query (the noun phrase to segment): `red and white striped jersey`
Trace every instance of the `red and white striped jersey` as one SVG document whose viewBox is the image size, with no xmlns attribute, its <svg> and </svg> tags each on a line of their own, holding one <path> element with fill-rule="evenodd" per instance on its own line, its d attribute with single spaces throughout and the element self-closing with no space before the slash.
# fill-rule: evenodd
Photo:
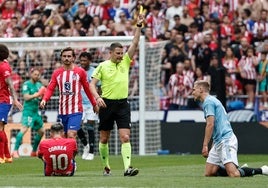
<svg viewBox="0 0 268 188">
<path fill-rule="evenodd" d="M 71 70 L 66 70 L 62 67 L 61 67 L 57 69 L 53 72 L 51 80 L 47 88 L 47 92 L 45 94 L 43 98 L 43 100 L 48 101 L 52 95 L 54 91 L 54 90 L 57 86 L 59 90 L 59 114 L 62 115 L 66 115 L 81 112 L 83 111 L 82 105 L 82 101 L 81 88 L 83 87 L 86 94 L 93 106 L 97 105 L 96 104 L 96 101 L 91 93 L 89 88 L 89 84 L 85 70 L 77 66 L 76 66 Z"/>
<path fill-rule="evenodd" d="M 5 103 L 12 104 L 12 102 L 9 88 L 5 80 L 9 77 L 11 76 L 11 68 L 8 62 L 7 61 L 4 61 L 0 62 L 0 93 L 0 103 Z"/>
<path fill-rule="evenodd" d="M 247 57 L 243 56 L 245 57 L 242 57 L 238 64 L 239 68 L 240 68 L 240 72 L 244 74 L 244 76 L 240 75 L 243 77 L 241 78 L 255 80 L 257 75 L 256 72 L 256 67 L 255 69 L 254 61 L 257 61 L 257 56 Z"/>
<path fill-rule="evenodd" d="M 222 61 L 223 66 L 226 68 L 228 73 L 231 74 L 231 78 L 234 80 L 236 79 L 236 75 L 235 73 L 237 72 L 238 68 L 237 63 L 238 65 L 238 60 L 237 58 L 229 59 L 223 58 Z"/>
<path fill-rule="evenodd" d="M 157 16 L 156 17 L 153 13 L 149 13 L 147 17 L 146 16 L 146 20 L 147 26 L 151 28 L 152 32 L 152 36 L 153 38 L 157 38 L 160 34 L 164 34 L 164 30 L 165 16 L 162 12 L 159 12 Z"/>
<path fill-rule="evenodd" d="M 170 104 L 176 104 L 182 106 L 186 106 L 188 102 L 188 98 L 187 97 L 192 88 L 192 83 L 191 79 L 187 76 L 182 74 L 183 75 L 179 75 L 176 73 L 171 75 L 169 81 L 168 86 L 169 90 Z"/>
</svg>

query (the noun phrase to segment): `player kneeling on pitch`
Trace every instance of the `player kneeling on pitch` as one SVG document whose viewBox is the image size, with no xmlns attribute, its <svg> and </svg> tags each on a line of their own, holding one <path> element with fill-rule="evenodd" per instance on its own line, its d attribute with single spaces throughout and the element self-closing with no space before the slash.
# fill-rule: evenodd
<svg viewBox="0 0 268 188">
<path fill-rule="evenodd" d="M 225 109 L 220 101 L 216 97 L 209 95 L 210 87 L 208 82 L 203 80 L 195 81 L 192 93 L 194 99 L 203 102 L 202 107 L 204 111 L 204 116 L 206 120 L 205 136 L 204 137 L 202 152 L 203 157 L 207 158 L 206 163 L 205 172 L 205 176 L 219 176 L 240 177 L 251 176 L 259 174 L 268 175 L 268 166 L 265 165 L 260 168 L 248 168 L 246 164 L 239 168 L 237 154 L 238 146 L 238 142 L 227 116 Z M 213 145 L 210 150 L 208 149 L 211 137 L 213 141 Z"/>
<path fill-rule="evenodd" d="M 52 125 L 50 131 L 51 137 L 52 138 L 41 141 L 38 152 L 38 157 L 44 161 L 44 175 L 47 176 L 73 176 L 74 173 L 76 168 L 75 157 L 77 153 L 77 144 L 75 139 L 71 138 L 65 138 L 64 135 L 64 128 L 62 124 L 61 123 L 57 123 Z"/>
</svg>

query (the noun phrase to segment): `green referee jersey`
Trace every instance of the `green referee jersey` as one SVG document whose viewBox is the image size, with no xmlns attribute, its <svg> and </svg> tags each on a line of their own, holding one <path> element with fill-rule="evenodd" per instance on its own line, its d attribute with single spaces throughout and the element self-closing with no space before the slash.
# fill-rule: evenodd
<svg viewBox="0 0 268 188">
<path fill-rule="evenodd" d="M 128 97 L 128 91 L 129 75 L 129 71 L 131 60 L 128 54 L 126 53 L 123 57 L 122 61 L 121 62 L 117 64 L 112 62 L 111 60 L 107 60 L 99 64 L 99 65 L 95 70 L 93 73 L 92 77 L 93 77 L 101 81 L 101 85 L 102 95 L 103 98 L 111 99 L 112 100 L 123 99 Z"/>
<path fill-rule="evenodd" d="M 28 80 L 23 83 L 22 90 L 22 95 L 27 94 L 31 95 L 39 91 L 39 90 L 42 86 L 43 85 L 39 82 L 33 83 L 32 81 Z M 23 111 L 26 112 L 38 112 L 39 106 L 39 98 L 35 98 L 26 101 L 25 99 L 23 106 Z"/>
</svg>

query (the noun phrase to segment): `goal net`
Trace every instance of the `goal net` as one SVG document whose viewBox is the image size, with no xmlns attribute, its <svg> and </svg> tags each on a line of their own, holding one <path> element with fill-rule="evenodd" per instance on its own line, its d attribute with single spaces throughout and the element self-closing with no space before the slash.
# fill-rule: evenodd
<svg viewBox="0 0 268 188">
<path fill-rule="evenodd" d="M 160 121 L 162 116 L 159 114 L 160 104 L 159 90 L 161 66 L 161 52 L 166 42 L 145 43 L 144 37 L 141 37 L 140 45 L 133 59 L 130 70 L 129 97 L 128 97 L 131 107 L 132 118 L 131 141 L 133 154 L 155 154 L 161 147 L 161 132 Z M 65 37 L 60 37 L 56 38 L 20 38 L 0 39 L 0 43 L 6 44 L 9 48 L 11 52 L 9 61 L 14 71 L 21 79 L 21 81 L 15 80 L 13 81 L 22 102 L 21 87 L 22 83 L 29 78 L 29 72 L 32 67 L 39 67 L 42 71 L 42 80 L 44 84 L 48 83 L 52 73 L 60 64 L 60 49 L 70 46 L 76 50 L 77 58 L 82 51 L 89 51 L 93 56 L 93 61 L 92 66 L 96 66 L 101 62 L 109 58 L 109 47 L 112 42 L 120 42 L 124 47 L 125 51 L 131 43 L 133 37 L 73 37 L 69 38 Z M 47 104 L 46 109 L 40 111 L 46 122 L 51 123 L 55 122 L 57 117 L 58 103 L 58 93 L 56 90 L 53 96 Z M 121 148 L 121 144 L 118 135 L 116 124 L 111 136 L 109 146 L 111 154 L 120 154 Z M 20 123 L 21 113 L 13 109 L 10 118 L 10 123 Z M 11 151 L 15 141 L 14 140 L 19 128 L 10 129 L 9 135 L 11 142 Z M 95 129 L 95 153 L 98 153 L 98 133 L 96 124 Z M 33 140 L 35 132 L 32 132 L 28 139 L 24 138 L 23 143 L 30 145 Z M 50 124 L 46 125 L 46 137 L 49 137 L 49 128 Z M 82 153 L 82 144 L 78 138 L 79 152 Z"/>
</svg>

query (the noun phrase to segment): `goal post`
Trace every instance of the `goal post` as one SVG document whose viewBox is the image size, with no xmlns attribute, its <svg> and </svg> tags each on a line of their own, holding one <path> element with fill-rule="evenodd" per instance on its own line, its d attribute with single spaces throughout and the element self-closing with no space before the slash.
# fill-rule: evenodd
<svg viewBox="0 0 268 188">
<path fill-rule="evenodd" d="M 160 104 L 160 100 L 155 91 L 159 88 L 161 67 L 161 53 L 166 41 L 150 43 L 145 42 L 145 37 L 141 36 L 137 53 L 134 57 L 130 72 L 130 95 L 128 99 L 131 105 L 132 121 L 131 140 L 133 153 L 138 155 L 155 154 L 161 147 L 161 134 L 160 119 L 155 115 L 159 110 Z M 79 53 L 83 51 L 90 51 L 93 55 L 93 61 L 95 66 L 109 57 L 109 52 L 108 48 L 112 42 L 120 42 L 124 47 L 125 52 L 132 41 L 133 37 L 129 36 L 107 36 L 103 37 L 68 37 L 16 38 L 1 38 L 0 43 L 7 45 L 10 50 L 18 58 L 13 58 L 10 63 L 15 71 L 21 69 L 21 64 L 25 63 L 26 69 L 26 73 L 33 66 L 42 66 L 47 75 L 51 75 L 55 65 L 60 62 L 59 55 L 59 51 L 64 48 L 69 46 L 75 49 L 78 58 Z M 46 111 L 44 113 L 47 117 L 49 122 L 53 122 L 57 110 L 58 98 L 55 91 L 54 95 L 48 103 Z M 111 154 L 119 154 L 121 150 L 121 145 L 116 128 L 112 131 L 110 143 L 110 150 Z M 13 112 L 14 123 L 20 122 L 20 112 Z M 98 141 L 97 126 L 95 136 L 96 144 Z M 79 147 L 81 153 L 82 149 L 80 141 L 78 140 Z M 99 151 L 95 145 L 96 154 Z M 20 100 L 22 100 L 21 93 L 20 94 Z M 26 80 L 25 76 L 21 75 Z M 50 76 L 47 76 L 48 81 Z"/>
</svg>

